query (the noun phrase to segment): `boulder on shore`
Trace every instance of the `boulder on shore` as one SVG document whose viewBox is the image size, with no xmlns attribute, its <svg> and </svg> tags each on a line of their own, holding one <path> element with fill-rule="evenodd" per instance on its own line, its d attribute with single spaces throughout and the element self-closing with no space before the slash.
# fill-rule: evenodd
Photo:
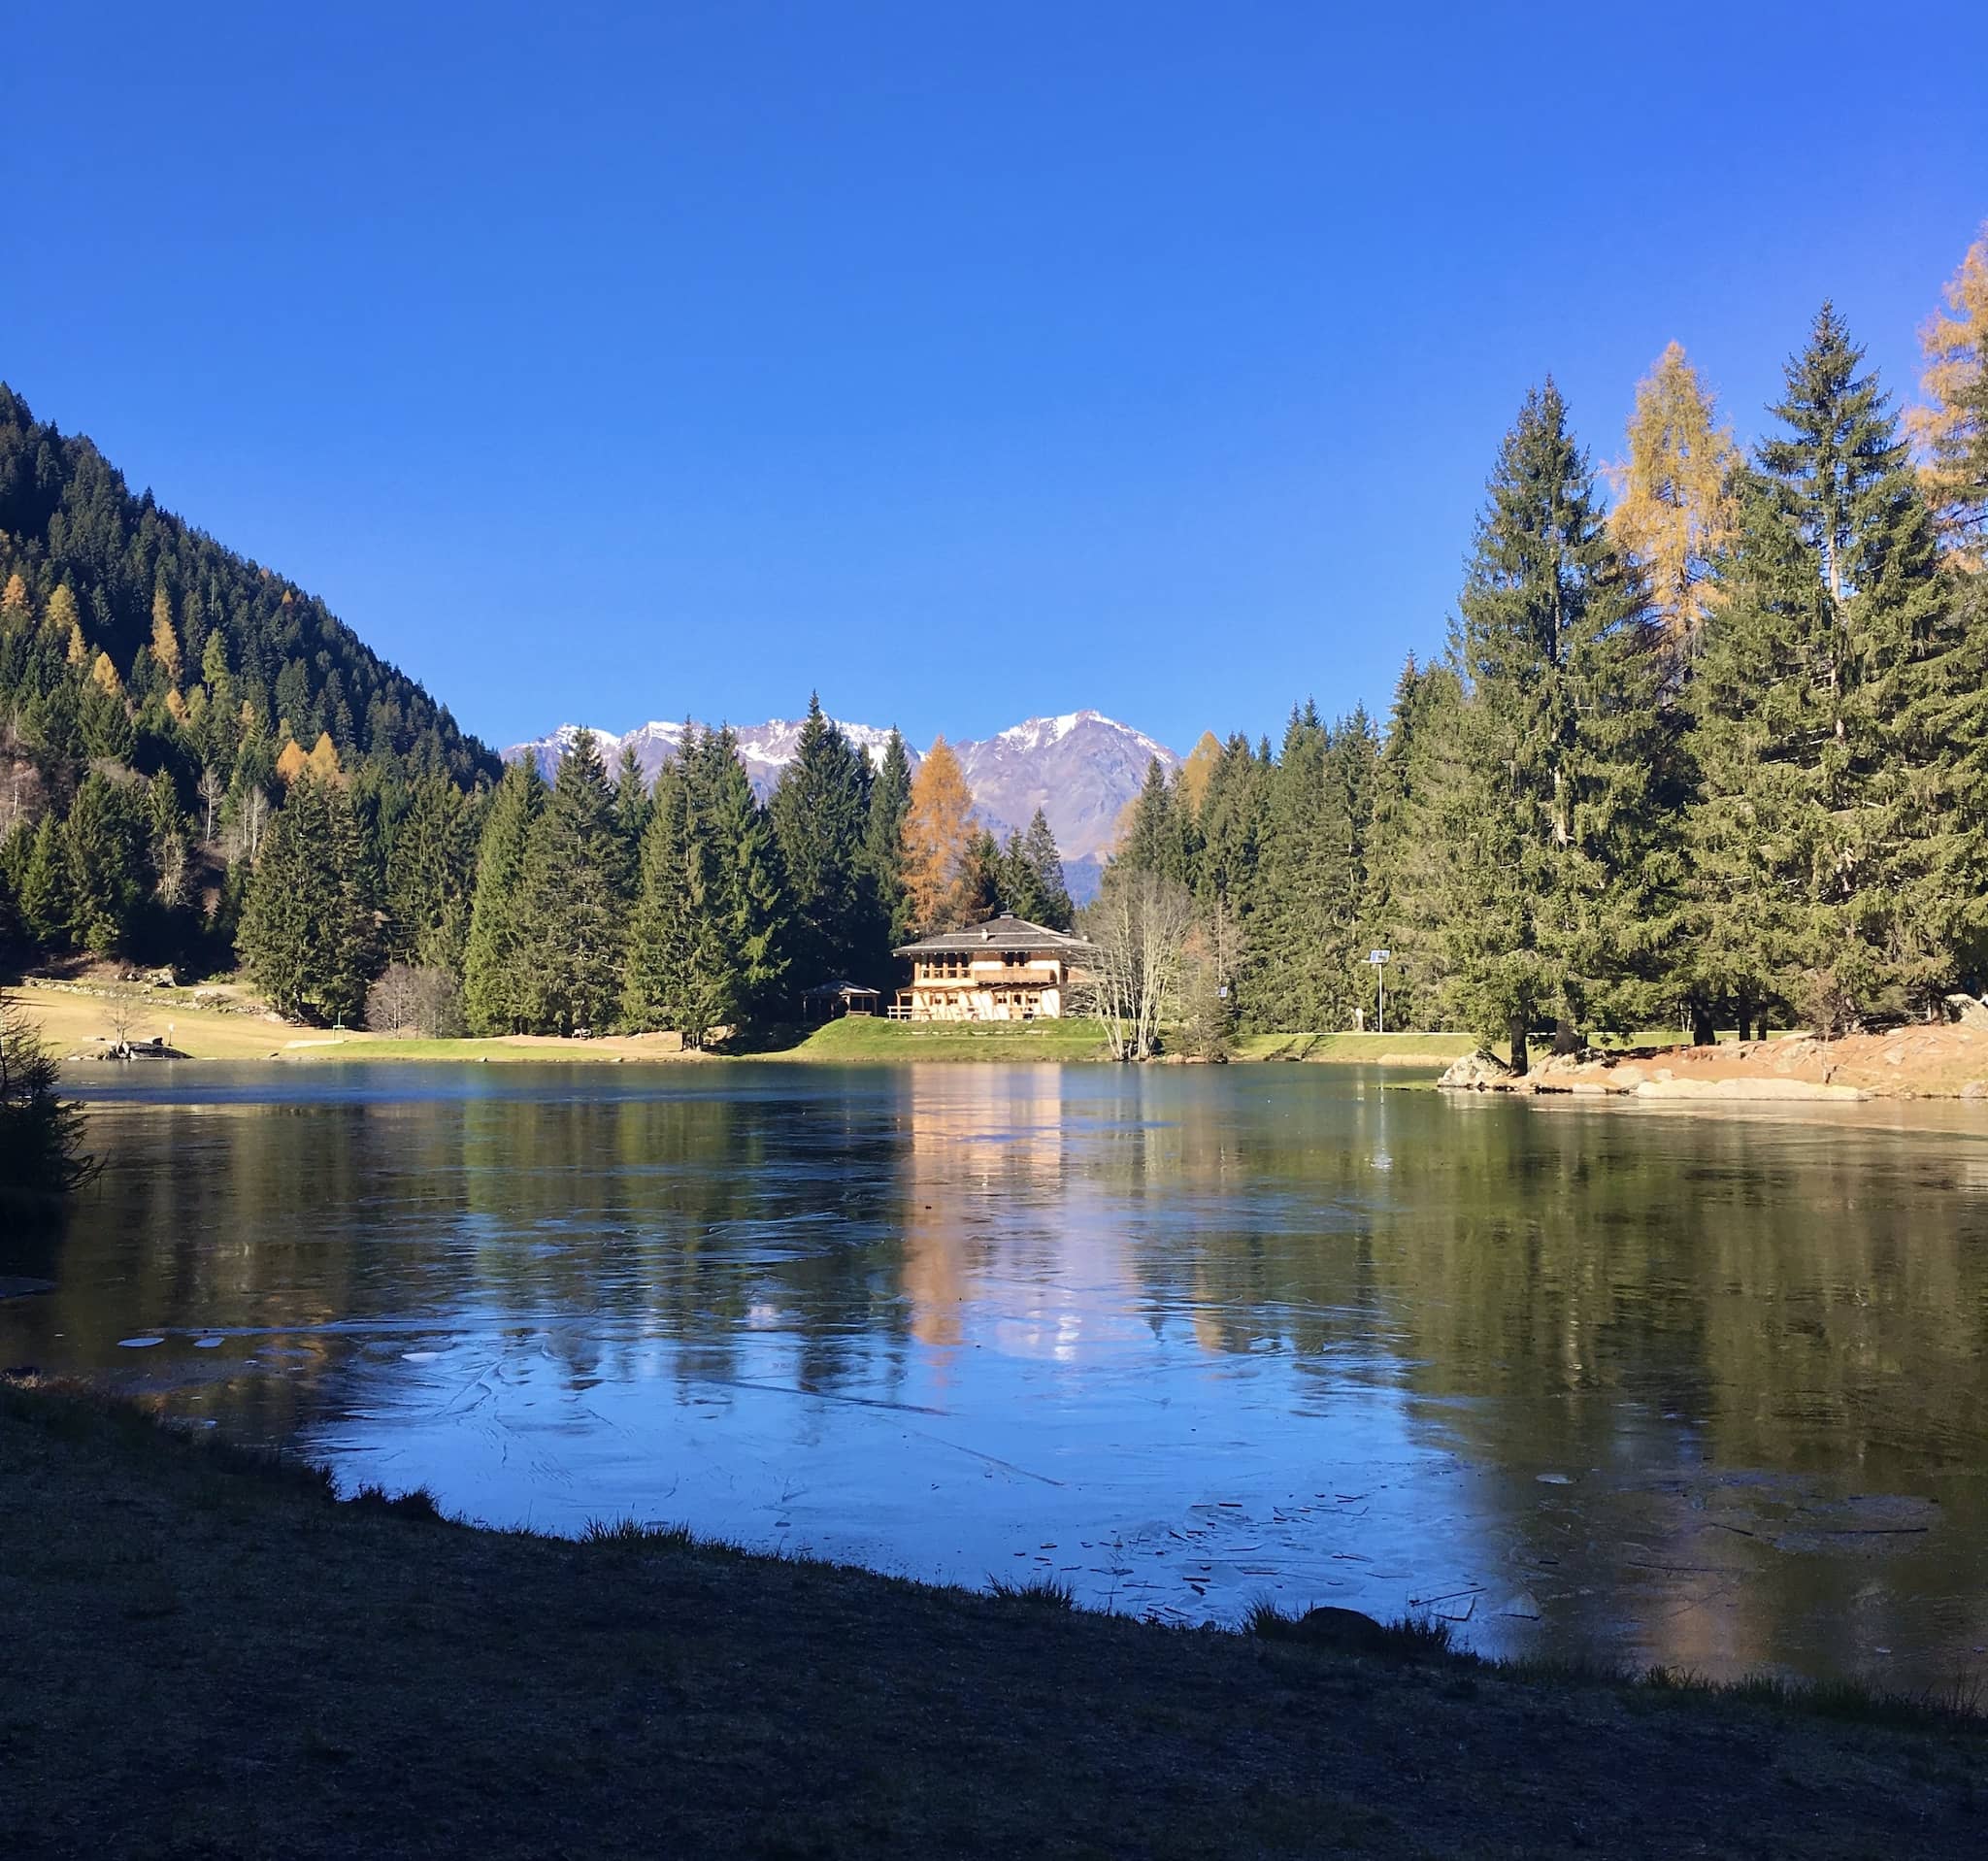
<svg viewBox="0 0 1988 1861">
<path fill-rule="evenodd" d="M 1480 1049 L 1455 1060 L 1437 1080 L 1441 1088 L 1484 1090 L 1508 1084 L 1513 1076 L 1510 1067 L 1486 1050 Z"/>
<path fill-rule="evenodd" d="M 1945 1008 L 1948 1020 L 1967 1026 L 1988 1027 L 1988 1002 L 1971 995 L 1957 992 L 1945 996 Z"/>
</svg>

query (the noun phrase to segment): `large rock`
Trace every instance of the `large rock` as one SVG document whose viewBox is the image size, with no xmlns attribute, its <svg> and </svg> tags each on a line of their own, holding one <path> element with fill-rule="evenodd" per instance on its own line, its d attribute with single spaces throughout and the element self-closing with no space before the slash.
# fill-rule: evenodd
<svg viewBox="0 0 1988 1861">
<path fill-rule="evenodd" d="M 1964 993 L 1953 993 L 1945 997 L 1947 1019 L 1964 1025 L 1988 1028 L 1988 1002 Z"/>
<path fill-rule="evenodd" d="M 1481 1090 L 1508 1085 L 1513 1077 L 1510 1067 L 1487 1051 L 1481 1050 L 1460 1057 L 1448 1067 L 1436 1083 L 1441 1088 Z"/>
</svg>

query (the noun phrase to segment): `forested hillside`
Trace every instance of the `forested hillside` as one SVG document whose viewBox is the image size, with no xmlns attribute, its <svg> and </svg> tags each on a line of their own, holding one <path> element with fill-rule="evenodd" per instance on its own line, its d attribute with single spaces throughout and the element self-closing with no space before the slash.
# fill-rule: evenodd
<svg viewBox="0 0 1988 1861">
<path fill-rule="evenodd" d="M 425 781 L 463 791 L 497 777 L 497 761 L 418 685 L 379 658 L 315 598 L 136 495 L 91 443 L 36 420 L 19 396 L 0 383 L 0 935 L 45 952 L 72 947 L 209 968 L 231 961 L 235 916 L 272 811 L 304 767 L 341 778 L 381 847 L 414 788 Z"/>
<path fill-rule="evenodd" d="M 1279 744 L 1208 735 L 1171 775 L 1157 759 L 1126 817 L 1099 920 L 1146 927 L 1138 963 L 1206 1052 L 1235 1020 L 1258 1029 L 1342 1030 L 1378 1007 L 1369 950 L 1385 948 L 1391 1024 L 1467 1029 L 1503 1044 L 1644 1026 L 1841 1029 L 1941 1011 L 1943 996 L 1988 976 L 1988 243 L 1983 236 L 1924 333 L 1927 367 L 1907 423 L 1830 306 L 1798 343 L 1759 443 L 1739 448 L 1684 351 L 1673 344 L 1643 382 L 1608 496 L 1551 381 L 1529 393 L 1502 443 L 1443 650 L 1408 661 L 1387 719 L 1295 708 Z M 87 443 L 59 437 L 0 389 L 0 942 L 27 960 L 82 951 L 247 971 L 280 1008 L 306 1018 L 487 1033 L 669 1028 L 689 1040 L 803 1014 L 809 987 L 841 979 L 887 987 L 905 936 L 1007 911 L 1062 927 L 1074 914 L 1045 814 L 1000 843 L 976 821 L 969 773 L 942 738 L 916 763 L 893 731 L 876 763 L 812 703 L 770 796 L 754 791 L 733 732 L 683 726 L 652 782 L 628 745 L 613 773 L 582 731 L 548 784 L 533 757 L 504 769 L 311 598 L 134 497 Z"/>
</svg>

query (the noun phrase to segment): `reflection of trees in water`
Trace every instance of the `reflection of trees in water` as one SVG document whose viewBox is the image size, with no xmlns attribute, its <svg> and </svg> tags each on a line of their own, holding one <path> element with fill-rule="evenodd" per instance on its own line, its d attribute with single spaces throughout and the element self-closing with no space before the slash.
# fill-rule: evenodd
<svg viewBox="0 0 1988 1861">
<path fill-rule="evenodd" d="M 1463 1452 L 1522 1564 L 1531 1556 L 1613 1560 L 1631 1534 L 1654 1588 L 1713 1594 L 1724 1572 L 1743 1606 L 1714 1613 L 1687 1607 L 1653 1614 L 1648 1634 L 1658 1655 L 1689 1664 L 1766 1655 L 1789 1643 L 1787 1615 L 1818 1621 L 1892 1608 L 1921 1559 L 1933 1594 L 1980 1593 L 1988 1577 L 1978 1481 L 1938 1476 L 1975 1472 L 1988 1421 L 1988 1224 L 1947 1144 L 1864 1127 L 1390 1095 L 1320 1102 L 1317 1116 L 1195 1121 L 1127 1132 L 1105 1146 L 1137 1201 L 1208 1206 L 1217 1217 L 1180 1235 L 1154 1219 L 1138 1264 L 1150 1296 L 1189 1314 L 1208 1347 L 1242 1351 L 1270 1340 L 1302 1356 L 1384 1348 L 1404 1388 L 1441 1403 L 1418 1412 Z M 1938 1493 L 1943 1521 L 1925 1533 L 1843 1519 L 1841 1532 L 1785 1539 L 1785 1520 L 1808 1526 L 1803 1492 Z M 1769 1489 L 1729 1483 L 1724 1476 L 1766 1468 L 1796 1477 Z M 1579 1493 L 1537 1483 L 1551 1469 L 1581 1479 Z M 1948 1622 L 1953 1642 L 1981 1641 L 1983 1623 Z M 1612 1608 L 1612 1585 L 1588 1607 Z"/>
</svg>

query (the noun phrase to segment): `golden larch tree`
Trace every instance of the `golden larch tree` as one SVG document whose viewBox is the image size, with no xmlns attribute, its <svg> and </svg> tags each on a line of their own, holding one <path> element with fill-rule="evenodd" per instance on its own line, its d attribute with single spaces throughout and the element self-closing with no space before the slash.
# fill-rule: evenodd
<svg viewBox="0 0 1988 1861">
<path fill-rule="evenodd" d="M 1680 658 L 1693 653 L 1700 626 L 1720 596 L 1711 575 L 1712 558 L 1731 537 L 1735 518 L 1728 482 L 1739 455 L 1730 429 L 1718 425 L 1714 397 L 1705 387 L 1681 346 L 1673 340 L 1639 385 L 1628 432 L 1628 458 L 1608 471 L 1618 499 L 1608 520 L 1617 546 L 1640 558 L 1650 578 L 1653 603 Z"/>
<path fill-rule="evenodd" d="M 85 663 L 87 654 L 75 597 L 66 582 L 57 586 L 50 598 L 46 615 L 46 624 L 52 635 L 64 643 L 67 663 L 75 667 Z"/>
<path fill-rule="evenodd" d="M 121 681 L 107 651 L 99 651 L 91 666 L 90 676 L 94 682 L 108 694 L 114 697 L 120 697 L 124 694 Z"/>
<path fill-rule="evenodd" d="M 308 757 L 308 766 L 314 778 L 321 781 L 337 781 L 342 771 L 337 747 L 328 732 L 321 732 Z"/>
<path fill-rule="evenodd" d="M 293 737 L 285 745 L 277 761 L 276 774 L 282 781 L 286 787 L 294 782 L 310 765 L 310 757 Z"/>
<path fill-rule="evenodd" d="M 1221 745 L 1211 731 L 1204 731 L 1195 744 L 1181 770 L 1180 781 L 1181 791 L 1196 819 L 1201 814 L 1214 769 L 1221 755 Z"/>
<path fill-rule="evenodd" d="M 925 931 L 945 922 L 955 903 L 963 860 L 972 833 L 970 818 L 973 798 L 958 758 L 941 735 L 921 761 L 911 782 L 909 809 L 903 824 L 904 877 L 915 925 Z"/>
<path fill-rule="evenodd" d="M 181 682 L 182 670 L 181 648 L 173 618 L 170 595 L 162 582 L 155 588 L 152 604 L 150 655 L 165 674 L 169 687 L 177 688 Z"/>
<path fill-rule="evenodd" d="M 1946 546 L 1971 566 L 1981 565 L 1984 531 L 1988 529 L 1988 222 L 1942 291 L 1948 310 L 1930 318 L 1920 333 L 1925 365 L 1920 383 L 1923 404 L 1906 412 L 1906 425 L 1920 455 L 1921 482 Z"/>
<path fill-rule="evenodd" d="M 0 614 L 7 615 L 7 621 L 10 625 L 27 613 L 28 595 L 25 582 L 18 572 L 15 571 L 8 576 L 4 590 L 0 592 Z"/>
</svg>

